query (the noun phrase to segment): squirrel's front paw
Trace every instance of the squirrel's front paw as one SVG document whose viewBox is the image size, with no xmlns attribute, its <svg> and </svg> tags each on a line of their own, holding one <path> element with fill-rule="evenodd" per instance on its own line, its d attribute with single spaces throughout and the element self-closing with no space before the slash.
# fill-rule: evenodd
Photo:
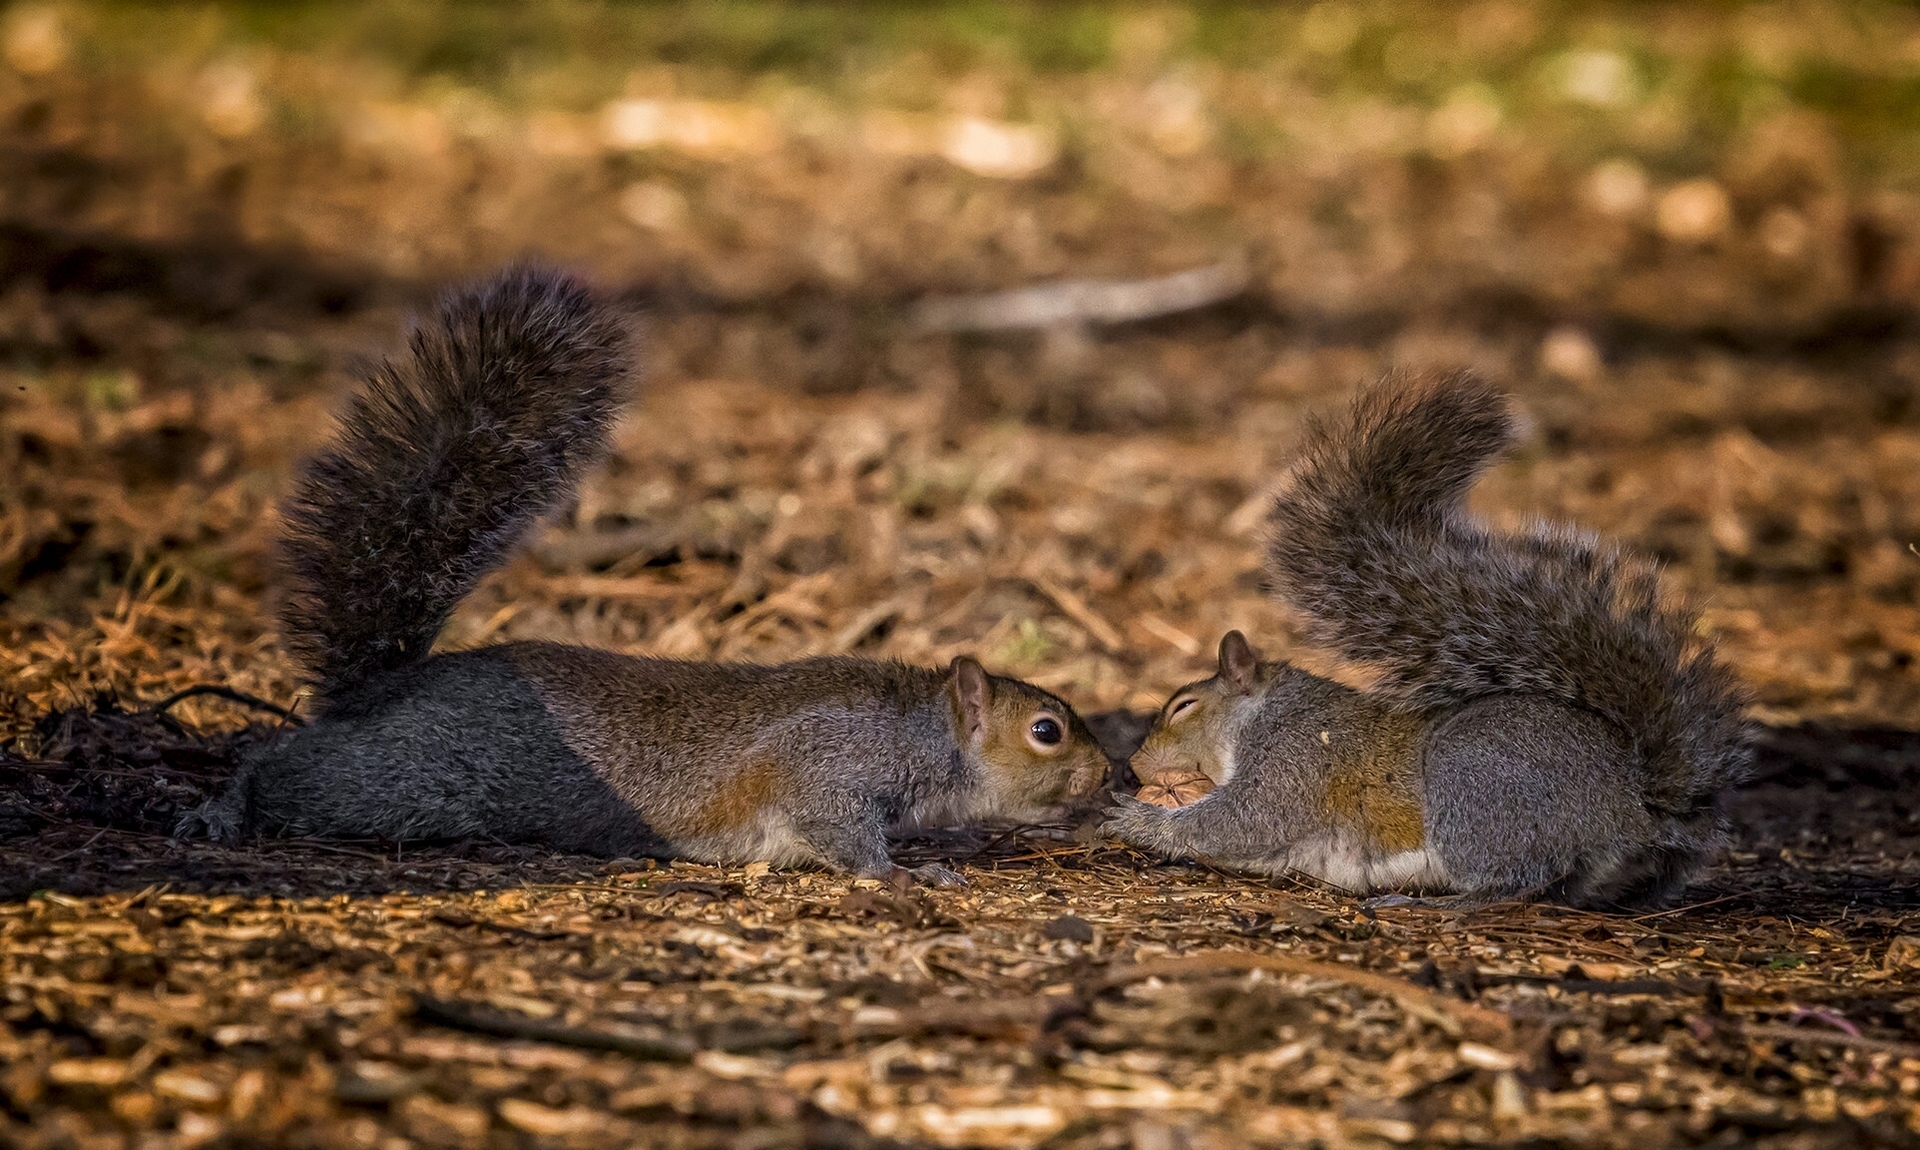
<svg viewBox="0 0 1920 1150">
<path fill-rule="evenodd" d="M 1156 845 L 1157 834 L 1168 815 L 1167 809 L 1139 800 L 1130 795 L 1116 794 L 1101 828 L 1103 833 L 1133 845 L 1150 847 Z"/>
<path fill-rule="evenodd" d="M 239 821 L 220 799 L 215 799 L 182 815 L 173 827 L 172 837 L 176 839 L 205 839 L 218 843 L 231 844 L 239 840 Z"/>
<path fill-rule="evenodd" d="M 936 864 L 929 864 L 906 869 L 914 881 L 922 885 L 941 887 L 967 885 L 967 880 L 957 872 Z"/>
</svg>

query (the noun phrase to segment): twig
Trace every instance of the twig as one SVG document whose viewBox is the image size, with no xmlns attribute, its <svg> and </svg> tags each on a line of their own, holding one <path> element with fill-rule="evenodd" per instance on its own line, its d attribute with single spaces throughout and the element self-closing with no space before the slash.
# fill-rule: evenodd
<svg viewBox="0 0 1920 1150">
<path fill-rule="evenodd" d="M 1507 974 L 1476 972 L 1472 977 L 1475 984 L 1482 986 L 1517 985 L 1534 985 L 1558 988 L 1565 992 L 1604 995 L 1652 995 L 1667 996 L 1710 995 L 1715 987 L 1711 979 L 1673 980 L 1646 978 L 1611 980 L 1585 978 L 1571 979 L 1550 975 L 1537 975 L 1521 973 Z"/>
<path fill-rule="evenodd" d="M 124 913 L 138 907 L 144 902 L 155 900 L 169 891 L 174 884 L 172 879 L 158 884 L 151 884 L 133 895 L 117 909 L 119 913 Z"/>
<path fill-rule="evenodd" d="M 1738 892 L 1702 902 L 1641 915 L 1630 918 L 1626 921 L 1638 923 L 1693 911 L 1723 903 L 1746 896 L 1748 892 Z"/>
<path fill-rule="evenodd" d="M 1794 1009 L 1787 1020 L 1789 1025 L 1795 1025 L 1809 1019 L 1826 1024 L 1844 1032 L 1857 1035 L 1861 1033 L 1857 1025 L 1843 1016 L 1834 1012 L 1818 1008 L 1803 1008 Z"/>
<path fill-rule="evenodd" d="M 457 915 L 449 912 L 438 912 L 428 917 L 430 921 L 457 929 L 473 928 L 492 931 L 532 941 L 558 941 L 576 939 L 586 940 L 592 937 L 588 932 L 544 931 L 536 930 L 515 924 Z"/>
<path fill-rule="evenodd" d="M 108 826 L 104 832 L 114 835 L 167 843 L 174 843 L 179 841 L 168 835 L 136 830 L 128 828 Z M 41 814 L 36 812 L 34 816 L 49 824 L 67 829 L 84 830 L 98 829 L 101 824 L 93 822 L 83 822 L 48 814 Z"/>
<path fill-rule="evenodd" d="M 913 311 L 912 322 L 917 329 L 928 332 L 978 332 L 1035 329 L 1087 323 L 1116 324 L 1154 318 L 1210 306 L 1240 295 L 1251 282 L 1251 271 L 1245 258 L 1236 255 L 1215 264 L 1156 278 L 1125 280 L 1069 280 L 988 294 L 924 299 Z"/>
<path fill-rule="evenodd" d="M 647 1037 L 628 1030 L 607 1030 L 582 1028 L 421 996 L 415 998 L 415 1016 L 423 1021 L 448 1028 L 497 1037 L 539 1041 L 580 1048 L 613 1051 L 647 1061 L 688 1062 L 697 1048 L 687 1039 Z"/>
<path fill-rule="evenodd" d="M 153 714 L 164 714 L 175 705 L 189 698 L 208 695 L 215 696 L 276 715 L 284 722 L 291 722 L 297 725 L 304 725 L 305 720 L 296 716 L 293 710 L 227 686 L 215 684 L 202 684 L 189 687 L 175 693 L 151 708 Z"/>
<path fill-rule="evenodd" d="M 1025 835 L 1029 827 L 1025 824 L 1020 824 L 1005 829 L 994 835 L 983 845 L 973 851 L 960 861 L 970 863 L 980 860 L 985 854 L 1007 841 Z"/>
<path fill-rule="evenodd" d="M 1026 854 L 995 860 L 995 862 L 1016 863 L 1043 859 L 1052 862 L 1058 858 L 1090 855 L 1094 848 L 1087 846 L 1064 846 L 1053 850 L 1036 849 Z"/>
<path fill-rule="evenodd" d="M 576 892 L 596 892 L 629 895 L 648 895 L 657 896 L 659 893 L 652 882 L 639 882 L 629 886 L 619 886 L 611 884 L 571 883 L 523 883 L 511 889 L 535 891 Z"/>
<path fill-rule="evenodd" d="M 906 604 L 902 597 L 895 597 L 867 609 L 835 634 L 828 643 L 828 650 L 835 653 L 845 652 L 852 649 L 874 630 L 902 613 Z"/>
<path fill-rule="evenodd" d="M 852 1023 L 850 1028 L 857 1038 L 921 1037 L 951 1035 L 1017 1041 L 1028 1041 L 1044 1024 L 1046 1012 L 1027 1001 L 995 1003 L 974 1000 L 896 1012 L 893 1016 L 871 1017 Z"/>
<path fill-rule="evenodd" d="M 1196 656 L 1204 649 L 1199 640 L 1151 613 L 1143 613 L 1135 616 L 1134 621 L 1144 630 L 1172 646 L 1183 655 L 1191 657 Z"/>
<path fill-rule="evenodd" d="M 642 1034 L 635 1028 L 616 1023 L 603 1028 L 578 1027 L 425 996 L 415 997 L 415 1017 L 430 1024 L 496 1037 L 544 1042 L 584 1049 L 611 1051 L 646 1061 L 687 1062 L 704 1047 L 683 1036 L 656 1037 Z M 790 1027 L 768 1026 L 739 1030 L 721 1030 L 708 1048 L 730 1053 L 791 1048 L 806 1038 L 805 1033 Z"/>
<path fill-rule="evenodd" d="M 1093 985 L 1093 994 L 1150 978 L 1176 978 L 1188 975 L 1226 971 L 1261 970 L 1340 981 L 1393 1000 L 1402 1008 L 1453 1036 L 1463 1033 L 1484 1041 L 1497 1041 L 1511 1034 L 1512 1021 L 1500 1012 L 1473 1004 L 1449 1000 L 1403 979 L 1351 967 L 1290 956 L 1224 951 L 1192 956 L 1156 960 L 1125 966 L 1106 974 Z"/>
<path fill-rule="evenodd" d="M 1743 1037 L 1793 1042 L 1804 1042 L 1895 1054 L 1905 1058 L 1920 1058 L 1920 1044 L 1875 1038 L 1836 1030 L 1821 1030 L 1782 1024 L 1746 1024 L 1738 1027 L 1736 1032 Z"/>
<path fill-rule="evenodd" d="M 1124 639 L 1115 627 L 1099 615 L 1078 595 L 1045 577 L 1035 576 L 1029 581 L 1104 648 L 1116 653 L 1124 649 Z"/>
<path fill-rule="evenodd" d="M 279 845 L 308 849 L 328 854 L 334 854 L 363 859 L 381 864 L 383 869 L 391 869 L 391 861 L 383 853 L 377 854 L 332 842 L 313 838 L 298 837 L 277 840 Z M 246 848 L 229 848 L 238 852 Z"/>
<path fill-rule="evenodd" d="M 79 847 L 46 860 L 49 863 L 59 862 L 84 852 L 90 848 L 109 832 L 112 828 L 102 828 L 85 843 Z"/>
<path fill-rule="evenodd" d="M 61 772 L 83 773 L 89 778 L 118 778 L 152 780 L 153 771 L 116 770 L 89 766 L 77 769 L 74 764 L 61 760 L 22 760 L 8 765 L 42 774 Z M 206 777 L 207 773 L 166 763 L 161 768 L 176 774 L 197 777 Z M 157 748 L 163 753 L 169 748 Z"/>
</svg>

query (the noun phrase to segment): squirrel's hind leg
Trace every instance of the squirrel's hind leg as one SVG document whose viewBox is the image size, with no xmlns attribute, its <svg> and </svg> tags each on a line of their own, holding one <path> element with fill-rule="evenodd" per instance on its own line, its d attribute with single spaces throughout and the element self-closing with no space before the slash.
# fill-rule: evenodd
<svg viewBox="0 0 1920 1150">
<path fill-rule="evenodd" d="M 842 809 L 814 812 L 810 815 L 795 814 L 792 818 L 794 831 L 822 862 L 835 869 L 862 877 L 896 880 L 898 873 L 907 870 L 895 865 L 888 850 L 884 819 L 877 809 Z"/>
<path fill-rule="evenodd" d="M 1656 834 L 1642 797 L 1636 751 L 1621 732 L 1599 717 L 1556 701 L 1525 695 L 1504 695 L 1468 703 L 1434 724 L 1424 754 L 1429 841 L 1458 887 L 1489 902 L 1511 897 L 1592 902 L 1593 878 L 1616 870 L 1621 859 L 1641 856 Z"/>
</svg>

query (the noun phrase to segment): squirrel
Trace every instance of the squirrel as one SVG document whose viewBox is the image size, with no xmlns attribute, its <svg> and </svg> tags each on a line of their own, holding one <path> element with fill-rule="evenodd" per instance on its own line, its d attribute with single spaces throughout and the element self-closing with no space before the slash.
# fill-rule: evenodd
<svg viewBox="0 0 1920 1150">
<path fill-rule="evenodd" d="M 889 828 L 989 818 L 1038 819 L 1101 788 L 1111 764 L 1084 724 L 1061 698 L 960 657 L 944 670 L 839 656 L 762 666 L 643 658 L 581 646 L 523 641 L 430 656 L 431 645 L 454 608 L 541 518 L 571 496 L 583 473 L 605 452 L 630 369 L 626 326 L 575 279 L 525 266 L 448 296 L 413 330 L 406 354 L 373 370 L 343 416 L 336 440 L 308 463 L 283 507 L 282 559 L 292 587 L 280 614 L 286 643 L 303 658 L 323 707 L 316 719 L 248 757 L 227 790 L 182 820 L 179 832 L 230 841 L 255 833 L 406 840 L 487 837 L 609 857 L 679 857 L 719 863 L 823 864 L 859 875 L 905 879 L 888 854 Z M 937 865 L 911 872 L 925 882 L 961 881 Z"/>
<path fill-rule="evenodd" d="M 1268 585 L 1301 619 L 1306 639 L 1375 677 L 1360 691 L 1283 662 L 1263 662 L 1238 630 L 1221 640 L 1217 673 L 1172 694 L 1131 763 L 1145 797 L 1117 796 L 1104 829 L 1130 845 L 1175 857 L 1201 857 L 1260 874 L 1300 873 L 1383 903 L 1470 906 L 1529 896 L 1599 907 L 1660 903 L 1673 897 L 1719 850 L 1729 834 L 1722 795 L 1751 772 L 1742 687 L 1695 628 L 1696 615 L 1662 595 L 1656 566 L 1565 526 L 1543 525 L 1509 535 L 1488 530 L 1462 507 L 1476 476 L 1515 440 L 1515 422 L 1502 395 L 1468 374 L 1422 380 L 1393 375 L 1359 395 L 1344 423 L 1310 420 L 1300 458 L 1270 509 L 1265 563 Z"/>
</svg>

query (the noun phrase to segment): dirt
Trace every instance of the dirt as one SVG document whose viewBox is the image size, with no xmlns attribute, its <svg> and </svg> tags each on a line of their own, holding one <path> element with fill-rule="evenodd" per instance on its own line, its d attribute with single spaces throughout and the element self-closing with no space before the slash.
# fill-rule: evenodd
<svg viewBox="0 0 1920 1150">
<path fill-rule="evenodd" d="M 51 1145 L 152 1125 L 219 1137 L 331 1146 L 401 1136 L 430 1144 L 628 1138 L 666 1145 L 881 1143 L 1106 1145 L 1164 1137 L 1199 1146 L 1265 1141 L 1771 1141 L 1803 1145 L 1907 1144 L 1900 1103 L 1920 1067 L 1909 1010 L 1920 808 L 1914 804 L 1916 735 L 1880 729 L 1792 728 L 1764 740 L 1760 781 L 1735 797 L 1738 850 L 1676 909 L 1630 917 L 1515 904 L 1455 915 L 1407 908 L 1365 912 L 1340 895 L 1296 884 L 1254 882 L 1053 832 L 963 833 L 899 844 L 902 859 L 962 867 L 966 888 L 904 891 L 825 875 L 570 857 L 510 846 L 294 842 L 239 850 L 167 840 L 161 828 L 231 768 L 234 738 L 196 739 L 155 716 L 66 714 L 49 723 L 60 758 L 30 767 L 10 809 L 33 824 L 1 846 L 7 969 L 11 1137 Z"/>
<path fill-rule="evenodd" d="M 627 9 L 561 1 L 455 19 L 433 4 L 177 10 L 97 3 L 0 11 L 0 1141 L 27 1146 L 539 1144 L 1208 1146 L 1401 1143 L 1907 1145 L 1920 1138 L 1919 889 L 1920 531 L 1920 125 L 1910 114 L 1916 15 L 1900 6 L 1751 7 L 1724 19 L 1680 6 L 1092 10 L 1052 18 L 994 5 L 946 5 L 926 20 L 795 7 Z M 643 394 L 580 500 L 460 609 L 443 647 L 539 637 L 669 656 L 768 660 L 836 650 L 934 663 L 968 652 L 1109 715 L 1113 737 L 1206 667 L 1224 630 L 1326 671 L 1259 589 L 1259 510 L 1308 417 L 1388 367 L 1480 370 L 1512 393 L 1529 420 L 1524 445 L 1474 496 L 1495 522 L 1565 517 L 1659 558 L 1756 697 L 1761 777 L 1732 798 L 1736 848 L 1673 908 L 1617 916 L 1546 906 L 1365 911 L 1345 895 L 1142 857 L 1072 827 L 973 829 L 901 845 L 903 856 L 962 869 L 966 888 L 902 891 L 827 875 L 573 858 L 502 844 L 267 843 L 233 850 L 166 836 L 304 696 L 272 629 L 274 500 L 348 387 L 439 285 L 533 250 L 585 269 L 630 306 L 648 334 Z M 1249 268 L 1246 290 L 1202 309 L 1136 322 L 952 335 L 915 328 L 923 300 L 1083 277 L 1139 280 L 1227 260 Z"/>
</svg>

